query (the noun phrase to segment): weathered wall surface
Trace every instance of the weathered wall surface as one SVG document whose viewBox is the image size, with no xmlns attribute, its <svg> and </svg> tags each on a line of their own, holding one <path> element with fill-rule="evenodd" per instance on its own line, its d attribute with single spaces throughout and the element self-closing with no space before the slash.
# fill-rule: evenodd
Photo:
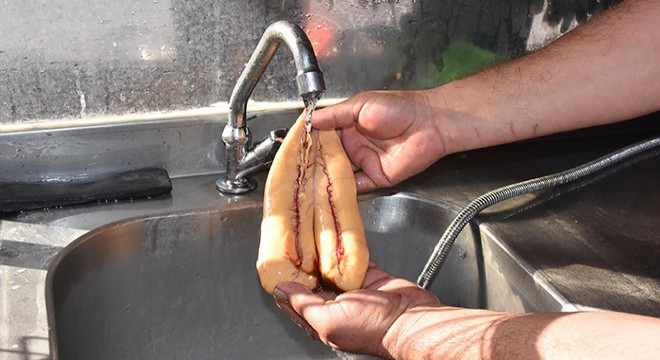
<svg viewBox="0 0 660 360">
<path fill-rule="evenodd" d="M 519 56 L 552 40 L 575 25 L 616 2 L 608 0 L 357 0 L 350 1 L 314 0 L 305 1 L 269 0 L 260 1 L 240 0 L 74 0 L 56 2 L 39 0 L 0 0 L 0 124 L 68 118 L 87 118 L 102 115 L 190 109 L 228 100 L 234 84 L 264 29 L 275 20 L 286 19 L 302 25 L 314 44 L 328 87 L 327 97 L 346 97 L 358 91 L 370 89 L 411 89 L 438 85 L 450 78 L 444 65 L 462 68 Z M 281 49 L 254 93 L 253 99 L 274 101 L 295 99 L 294 73 L 290 55 Z"/>
</svg>

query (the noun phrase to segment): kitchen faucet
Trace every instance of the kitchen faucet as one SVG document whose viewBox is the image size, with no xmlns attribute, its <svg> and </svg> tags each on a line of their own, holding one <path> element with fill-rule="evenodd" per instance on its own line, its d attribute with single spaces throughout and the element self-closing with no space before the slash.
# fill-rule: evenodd
<svg viewBox="0 0 660 360">
<path fill-rule="evenodd" d="M 256 85 L 282 42 L 286 44 L 292 53 L 297 71 L 296 80 L 299 95 L 305 99 L 312 97 L 318 97 L 325 89 L 324 79 L 317 62 L 311 43 L 301 28 L 289 21 L 279 21 L 272 24 L 266 29 L 255 50 L 245 67 L 234 88 L 230 98 L 230 110 L 227 123 L 222 134 L 222 139 L 225 143 L 226 155 L 226 175 L 215 182 L 218 190 L 225 193 L 236 194 L 246 193 L 256 188 L 256 182 L 248 177 L 248 175 L 266 166 L 270 155 L 278 147 L 286 133 L 283 129 L 272 131 L 270 135 L 250 149 L 251 137 L 246 121 L 247 103 Z"/>
</svg>

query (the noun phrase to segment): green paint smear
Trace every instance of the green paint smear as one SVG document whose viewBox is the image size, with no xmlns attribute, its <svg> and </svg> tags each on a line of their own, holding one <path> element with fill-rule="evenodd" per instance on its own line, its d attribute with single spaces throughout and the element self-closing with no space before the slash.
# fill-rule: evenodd
<svg viewBox="0 0 660 360">
<path fill-rule="evenodd" d="M 507 58 L 464 41 L 452 41 L 449 46 L 443 53 L 442 57 L 443 63 L 439 69 L 437 64 L 433 63 L 429 63 L 428 68 L 427 82 L 426 86 L 437 86 L 459 79 L 463 78 L 503 62 L 507 60 Z"/>
</svg>

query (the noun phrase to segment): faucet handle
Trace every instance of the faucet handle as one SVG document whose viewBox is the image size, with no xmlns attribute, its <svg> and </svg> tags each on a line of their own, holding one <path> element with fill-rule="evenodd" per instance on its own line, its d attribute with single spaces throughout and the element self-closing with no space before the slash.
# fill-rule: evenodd
<svg viewBox="0 0 660 360">
<path fill-rule="evenodd" d="M 238 165 L 239 169 L 246 169 L 258 164 L 270 164 L 288 131 L 286 128 L 281 128 L 272 131 L 265 137 L 257 142 L 251 151 L 248 152 Z"/>
<path fill-rule="evenodd" d="M 238 171 L 235 178 L 231 178 L 227 176 L 220 179 L 216 182 L 216 188 L 222 192 L 233 194 L 241 194 L 252 190 L 256 188 L 256 181 L 248 177 L 250 175 L 267 168 L 271 165 L 275 155 L 288 131 L 286 128 L 280 128 L 272 131 L 265 137 L 256 143 L 253 149 L 247 152 L 244 158 L 238 164 Z"/>
<path fill-rule="evenodd" d="M 235 178 L 231 178 L 226 176 L 216 181 L 216 188 L 223 193 L 236 194 L 241 194 L 255 189 L 257 185 L 255 180 L 248 177 L 250 175 L 270 166 L 273 160 L 275 155 L 288 131 L 286 128 L 281 128 L 272 131 L 265 137 L 256 143 L 253 149 L 247 152 L 245 156 L 238 165 L 238 171 Z"/>
</svg>

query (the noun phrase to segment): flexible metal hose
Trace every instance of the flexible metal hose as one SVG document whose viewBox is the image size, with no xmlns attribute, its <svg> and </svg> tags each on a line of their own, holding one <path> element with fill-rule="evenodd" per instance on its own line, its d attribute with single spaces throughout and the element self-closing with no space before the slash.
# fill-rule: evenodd
<svg viewBox="0 0 660 360">
<path fill-rule="evenodd" d="M 463 208 L 448 227 L 437 244 L 417 280 L 417 285 L 424 289 L 428 289 L 437 275 L 449 252 L 451 247 L 462 230 L 479 212 L 499 202 L 521 195 L 536 191 L 547 189 L 579 179 L 621 162 L 638 154 L 660 146 L 660 135 L 628 146 L 582 165 L 557 173 L 509 185 L 489 192 L 475 199 Z"/>
</svg>

